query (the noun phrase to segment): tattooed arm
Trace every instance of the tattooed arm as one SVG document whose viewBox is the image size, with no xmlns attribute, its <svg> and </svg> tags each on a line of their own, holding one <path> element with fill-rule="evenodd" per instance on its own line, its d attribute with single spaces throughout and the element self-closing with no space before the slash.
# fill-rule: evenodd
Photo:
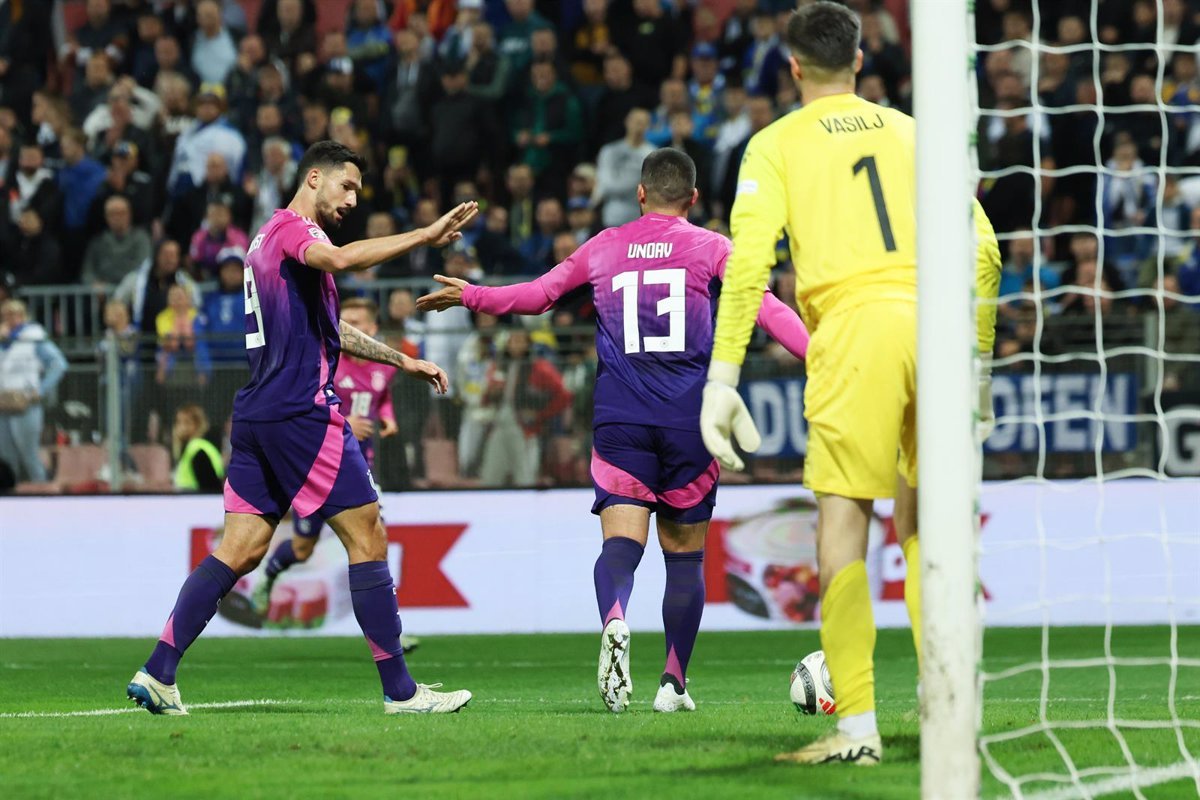
<svg viewBox="0 0 1200 800">
<path fill-rule="evenodd" d="M 440 395 L 448 390 L 448 379 L 446 373 L 439 367 L 431 362 L 411 358 L 370 337 L 341 320 L 339 326 L 342 353 L 375 362 L 394 366 L 409 376 L 430 383 Z"/>
</svg>

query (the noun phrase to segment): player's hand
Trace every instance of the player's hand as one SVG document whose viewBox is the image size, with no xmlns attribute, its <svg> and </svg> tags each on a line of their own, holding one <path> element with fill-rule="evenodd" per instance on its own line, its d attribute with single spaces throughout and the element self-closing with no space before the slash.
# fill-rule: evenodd
<svg viewBox="0 0 1200 800">
<path fill-rule="evenodd" d="M 381 438 L 387 438 L 397 433 L 398 431 L 398 426 L 395 420 L 390 418 L 381 418 L 380 434 Z"/>
<path fill-rule="evenodd" d="M 421 380 L 433 386 L 437 394 L 445 394 L 448 390 L 448 378 L 444 370 L 433 362 L 405 357 L 399 367 L 400 370 L 410 377 Z"/>
<path fill-rule="evenodd" d="M 366 417 L 356 416 L 352 416 L 346 419 L 350 425 L 354 437 L 359 441 L 363 441 L 371 437 L 374 431 L 374 425 L 373 421 Z"/>
<path fill-rule="evenodd" d="M 470 222 L 478 214 L 479 208 L 477 201 L 470 201 L 460 204 L 425 229 L 430 246 L 441 248 L 463 237 L 460 230 Z"/>
<path fill-rule="evenodd" d="M 740 367 L 715 360 L 711 365 L 703 394 L 700 422 L 700 427 L 703 441 L 708 451 L 724 468 L 740 472 L 745 466 L 733 447 L 734 440 L 747 452 L 755 452 L 761 444 L 761 437 L 745 404 L 736 389 Z"/>
<path fill-rule="evenodd" d="M 469 285 L 467 281 L 461 279 L 448 277 L 441 275 L 434 275 L 434 280 L 444 285 L 444 288 L 421 297 L 416 301 L 417 309 L 423 312 L 434 311 L 441 311 L 454 307 L 462 305 L 462 296 L 464 288 Z"/>
</svg>

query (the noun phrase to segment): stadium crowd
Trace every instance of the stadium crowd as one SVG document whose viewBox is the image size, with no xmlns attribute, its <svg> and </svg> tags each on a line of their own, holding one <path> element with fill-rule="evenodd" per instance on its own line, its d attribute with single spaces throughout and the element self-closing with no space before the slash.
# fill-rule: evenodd
<svg viewBox="0 0 1200 800">
<path fill-rule="evenodd" d="M 122 445 L 170 444 L 176 409 L 191 402 L 204 406 L 218 444 L 243 368 L 242 260 L 258 227 L 291 197 L 299 155 L 314 141 L 332 138 L 362 153 L 369 164 L 358 208 L 334 235 L 336 244 L 425 225 L 461 199 L 479 199 L 484 211 L 459 244 L 447 251 L 423 250 L 343 282 L 343 296 L 363 295 L 379 302 L 383 337 L 448 369 L 455 390 L 446 399 L 397 383 L 401 447 L 380 452 L 385 487 L 430 484 L 539 485 L 585 481 L 593 360 L 590 297 L 575 297 L 529 327 L 460 310 L 420 318 L 413 301 L 435 273 L 500 283 L 540 275 L 597 231 L 637 217 L 635 190 L 644 154 L 668 144 L 695 159 L 701 196 L 692 221 L 724 231 L 748 138 L 798 105 L 780 32 L 795 4 L 787 0 L 64 0 L 0 2 L 0 243 L 0 300 L 58 286 L 88 286 L 94 310 L 67 314 L 66 299 L 41 302 L 31 322 L 51 338 L 86 343 L 66 350 L 75 362 L 115 352 L 121 363 Z M 1200 338 L 1200 264 L 1200 177 L 1186 170 L 1200 165 L 1200 77 L 1193 48 L 1200 33 L 1200 2 L 1180 0 L 1147 1 L 1102 5 L 1095 21 L 1083 0 L 1042 3 L 1036 39 L 1055 48 L 1032 55 L 1034 15 L 1023 0 L 982 0 L 976 5 L 979 42 L 988 47 L 979 62 L 981 200 L 1004 241 L 1003 301 L 996 356 L 1096 349 L 1093 320 L 1099 302 L 1107 345 L 1143 339 L 1146 315 L 1166 314 L 1166 349 L 1194 350 Z M 847 0 L 863 17 L 861 96 L 909 111 L 911 98 L 907 0 Z M 793 292 L 786 246 L 780 248 L 773 289 L 791 305 Z M 7 449 L 0 436 L 0 454 L 21 480 L 42 480 Z M 22 328 L 0 328 L 0 371 L 12 369 L 6 357 Z M 1134 287 L 1165 289 L 1164 300 L 1095 293 Z M 1094 39 L 1131 48 L 1099 55 L 1078 46 Z M 1153 44 L 1159 24 L 1170 47 L 1160 64 Z M 786 359 L 768 348 L 761 371 L 777 370 Z M 1175 368 L 1167 379 L 1184 388 L 1196 373 Z M 1180 168 L 1159 185 L 1153 166 Z M 13 414 L 0 405 L 0 431 Z M 1101 102 L 1109 113 L 1076 107 Z"/>
</svg>

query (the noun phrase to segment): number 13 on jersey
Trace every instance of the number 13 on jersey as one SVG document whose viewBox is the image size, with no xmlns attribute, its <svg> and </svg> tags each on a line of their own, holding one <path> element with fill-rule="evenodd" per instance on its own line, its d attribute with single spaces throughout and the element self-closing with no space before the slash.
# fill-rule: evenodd
<svg viewBox="0 0 1200 800">
<path fill-rule="evenodd" d="M 682 268 L 622 272 L 612 278 L 612 292 L 622 292 L 624 337 L 624 351 L 627 355 L 642 352 L 681 352 L 685 350 L 685 308 L 686 270 Z M 666 336 L 641 336 L 639 320 L 639 297 L 641 285 L 666 285 L 668 295 L 656 302 L 656 315 L 667 317 L 668 331 Z"/>
</svg>

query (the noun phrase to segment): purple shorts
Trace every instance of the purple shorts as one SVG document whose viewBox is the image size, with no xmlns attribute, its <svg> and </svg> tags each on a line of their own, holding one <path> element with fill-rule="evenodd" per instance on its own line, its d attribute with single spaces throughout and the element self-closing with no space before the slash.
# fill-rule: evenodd
<svg viewBox="0 0 1200 800">
<path fill-rule="evenodd" d="M 293 531 L 296 535 L 308 538 L 319 536 L 323 529 L 325 518 L 318 513 L 303 517 L 299 516 L 294 513 Z M 355 440 L 356 444 L 362 452 L 368 466 L 368 477 L 371 481 L 372 486 L 378 495 L 381 492 L 370 471 L 373 467 L 373 459 L 374 453 L 370 438 L 360 442 Z"/>
<path fill-rule="evenodd" d="M 344 510 L 376 502 L 378 496 L 366 462 L 348 424 L 335 408 L 315 408 L 309 413 L 278 421 L 234 421 L 231 435 L 232 455 L 224 492 L 226 512 L 258 514 L 279 519 L 291 507 L 298 518 L 318 515 L 324 520 Z"/>
<path fill-rule="evenodd" d="M 703 522 L 711 519 L 716 497 L 719 466 L 705 448 L 699 432 L 644 425 L 609 423 L 595 428 L 591 468 L 596 497 L 591 513 L 599 514 L 604 508 L 619 504 L 636 505 L 650 509 L 664 519 L 683 524 Z"/>
</svg>

